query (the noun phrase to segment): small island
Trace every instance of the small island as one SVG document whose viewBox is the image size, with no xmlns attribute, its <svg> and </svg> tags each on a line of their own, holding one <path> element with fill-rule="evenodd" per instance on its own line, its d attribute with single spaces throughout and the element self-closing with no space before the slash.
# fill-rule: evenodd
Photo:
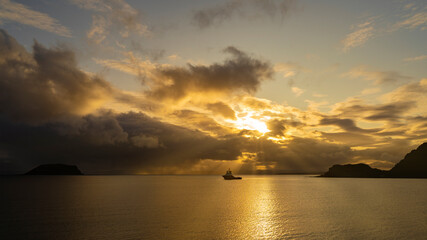
<svg viewBox="0 0 427 240">
<path fill-rule="evenodd" d="M 24 174 L 27 175 L 83 175 L 83 173 L 79 170 L 77 166 L 73 165 L 59 164 L 42 164 L 44 165 L 40 165 L 26 173 Z"/>
<path fill-rule="evenodd" d="M 404 157 L 404 159 L 397 163 L 393 168 L 388 171 L 372 168 L 368 165 L 364 164 L 354 164 L 338 165 L 334 165 L 325 173 L 319 177 L 341 177 L 364 178 L 427 178 L 427 142 L 421 145 L 415 150 L 413 150 Z"/>
</svg>

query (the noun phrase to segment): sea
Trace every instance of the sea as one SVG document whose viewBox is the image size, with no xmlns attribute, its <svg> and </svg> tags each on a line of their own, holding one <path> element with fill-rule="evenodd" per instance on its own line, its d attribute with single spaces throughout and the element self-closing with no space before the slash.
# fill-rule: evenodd
<svg viewBox="0 0 427 240">
<path fill-rule="evenodd" d="M 221 176 L 208 175 L 204 176 L 184 176 L 180 175 L 162 176 L 18 176 L 0 177 L 0 240 L 17 239 L 64 240 L 101 239 L 133 240 L 142 239 L 386 239 L 427 239 L 427 179 L 388 179 L 322 178 L 305 175 L 273 175 L 263 176 L 249 175 L 240 180 L 224 181 Z"/>
</svg>

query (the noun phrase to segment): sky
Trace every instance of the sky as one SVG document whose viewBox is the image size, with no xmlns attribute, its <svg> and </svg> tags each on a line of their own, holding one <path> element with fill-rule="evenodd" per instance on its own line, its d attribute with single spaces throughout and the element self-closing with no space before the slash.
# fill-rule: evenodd
<svg viewBox="0 0 427 240">
<path fill-rule="evenodd" d="M 36 1 L 0 0 L 0 174 L 23 173 L 40 164 L 51 163 L 75 164 L 87 174 L 220 174 L 229 168 L 240 174 L 314 173 L 325 171 L 334 164 L 365 163 L 380 169 L 390 169 L 410 151 L 427 140 L 427 1 L 394 0 L 388 1 L 312 0 L 162 0 L 152 1 L 122 0 L 40 0 Z"/>
</svg>

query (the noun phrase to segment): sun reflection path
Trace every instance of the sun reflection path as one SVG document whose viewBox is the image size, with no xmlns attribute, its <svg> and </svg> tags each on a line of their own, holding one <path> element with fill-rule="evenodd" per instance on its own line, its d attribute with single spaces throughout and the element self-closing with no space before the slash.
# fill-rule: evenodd
<svg viewBox="0 0 427 240">
<path fill-rule="evenodd" d="M 279 239 L 283 236 L 284 232 L 283 225 L 279 217 L 281 211 L 280 207 L 284 206 L 278 206 L 278 200 L 274 190 L 272 187 L 271 179 L 267 178 L 256 179 L 257 183 L 257 186 L 254 190 L 256 191 L 252 203 L 252 220 L 250 226 L 250 231 L 254 237 L 254 239 Z"/>
</svg>

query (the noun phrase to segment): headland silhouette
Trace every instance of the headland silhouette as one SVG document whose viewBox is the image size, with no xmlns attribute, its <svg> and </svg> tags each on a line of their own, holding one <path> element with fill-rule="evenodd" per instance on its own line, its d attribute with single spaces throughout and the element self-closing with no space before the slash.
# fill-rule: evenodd
<svg viewBox="0 0 427 240">
<path fill-rule="evenodd" d="M 389 171 L 372 168 L 368 165 L 364 164 L 354 164 L 338 165 L 334 165 L 325 173 L 320 176 L 323 177 L 344 177 L 367 178 L 427 178 L 427 141 L 421 145 L 417 149 L 413 150 L 409 153 Z"/>
</svg>

